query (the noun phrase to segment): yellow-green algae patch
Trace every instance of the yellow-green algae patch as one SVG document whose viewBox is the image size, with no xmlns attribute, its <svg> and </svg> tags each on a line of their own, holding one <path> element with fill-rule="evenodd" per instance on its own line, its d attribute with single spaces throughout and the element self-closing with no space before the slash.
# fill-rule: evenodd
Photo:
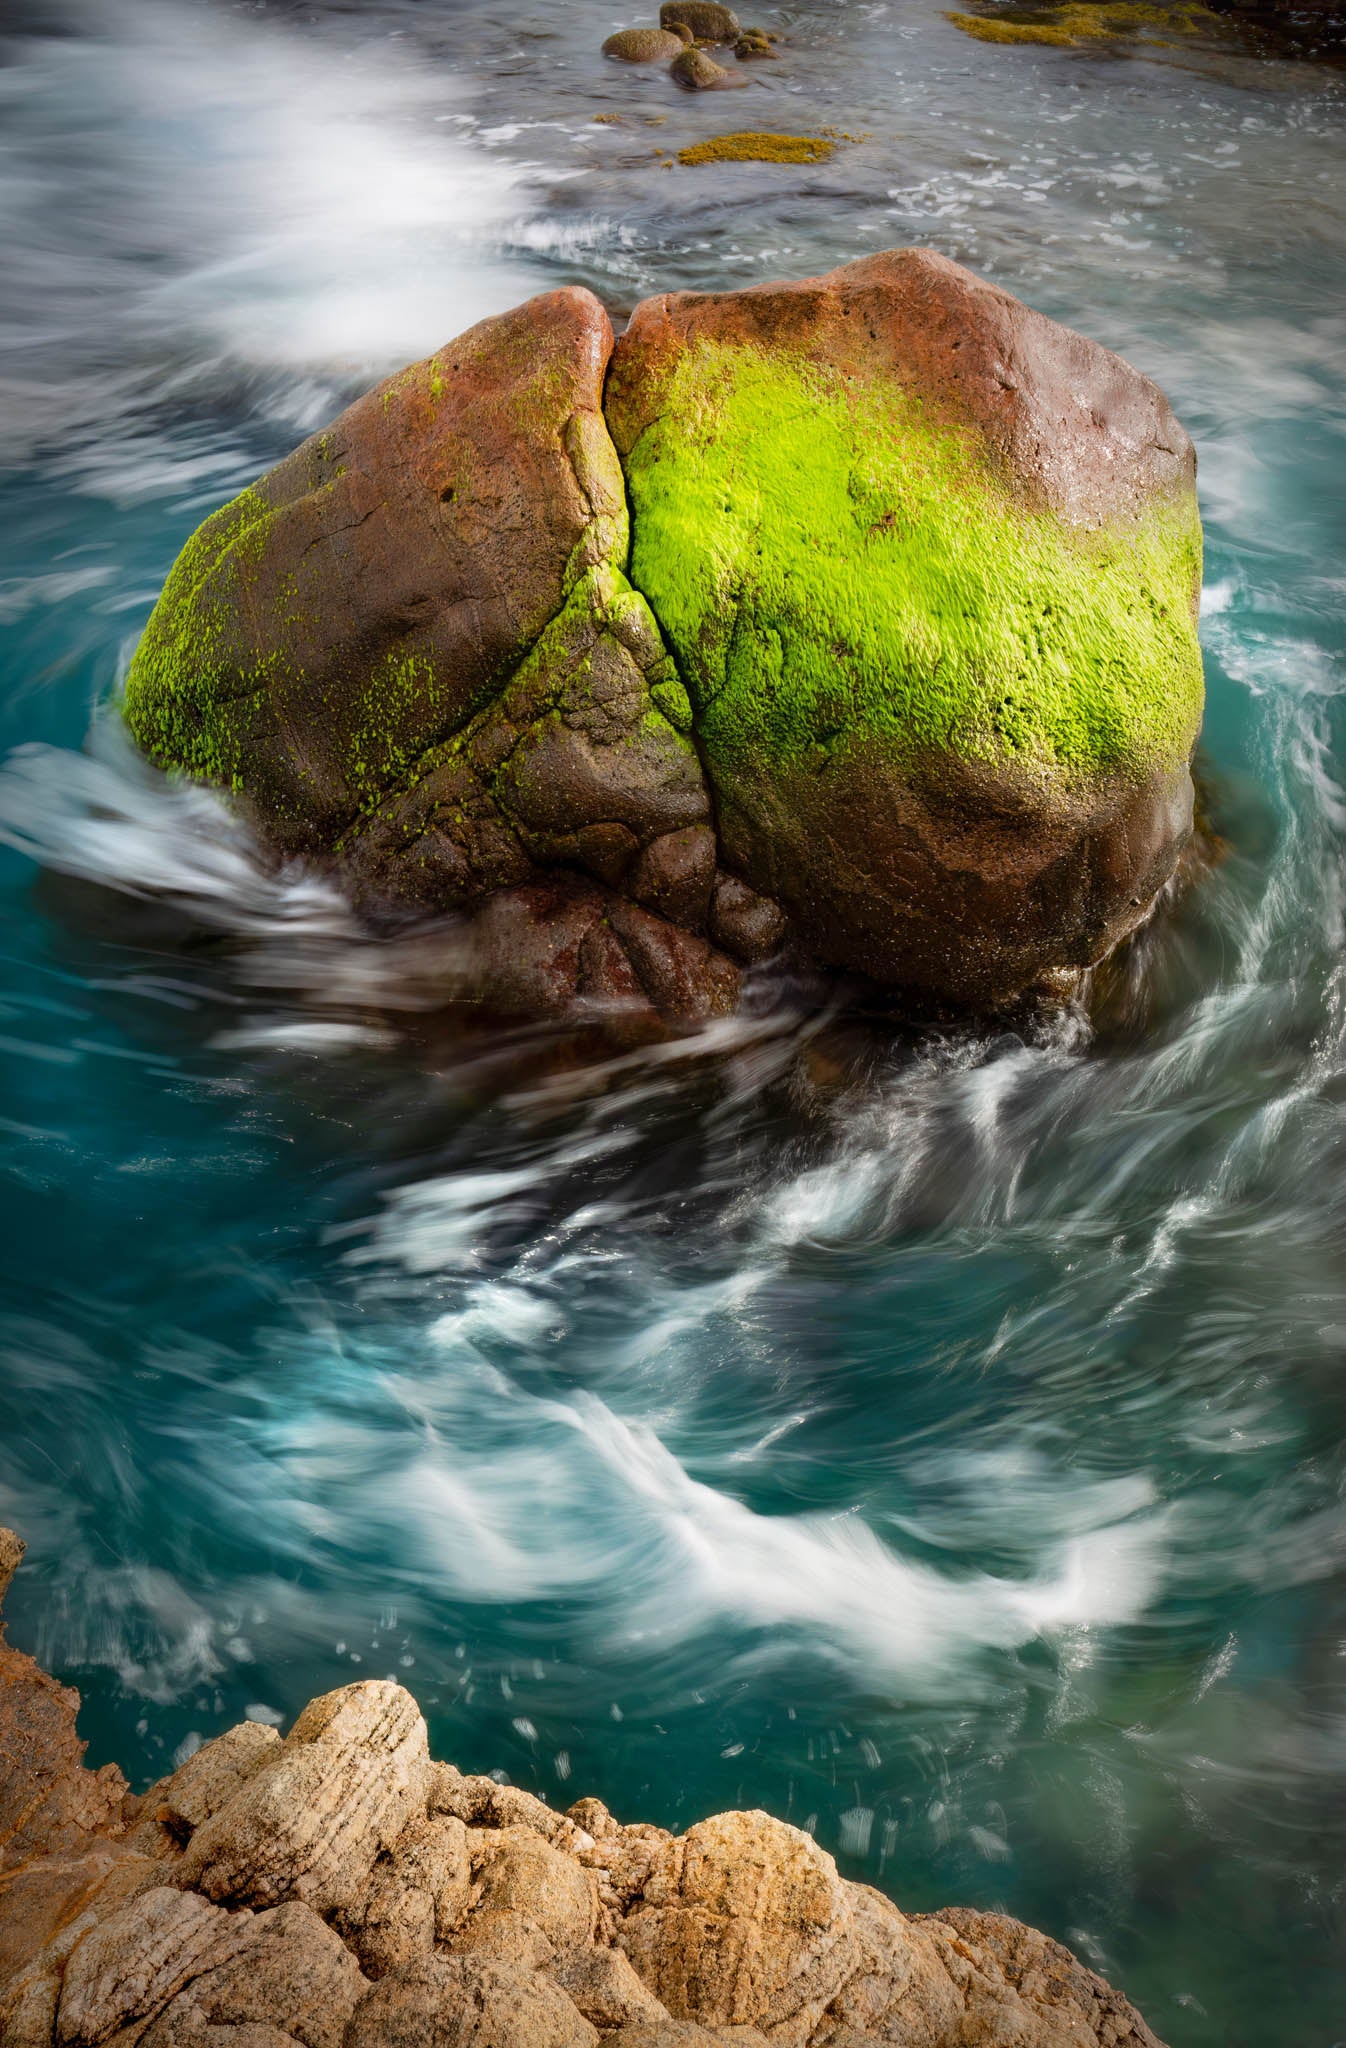
<svg viewBox="0 0 1346 2048">
<path fill-rule="evenodd" d="M 987 15 L 949 12 L 944 17 L 965 34 L 987 42 L 1075 47 L 1090 41 L 1131 39 L 1156 28 L 1188 36 L 1219 23 L 1213 11 L 1191 0 L 1180 0 L 1174 5 L 1153 4 L 1153 0 L 1080 0 L 1069 0 L 1047 12 L 1041 8 Z"/>
<path fill-rule="evenodd" d="M 1199 728 L 1203 680 L 1191 609 L 1200 569 L 1200 526 L 1192 501 L 1154 504 L 1136 524 L 1101 530 L 1073 527 L 1049 512 L 1024 509 L 974 436 L 933 419 L 911 393 L 852 381 L 816 363 L 703 340 L 679 357 L 653 423 L 640 435 L 625 464 L 634 523 L 630 581 L 648 597 L 693 698 L 698 737 L 712 765 L 723 772 L 752 758 L 804 759 L 837 739 L 874 743 L 898 759 L 932 753 L 1045 767 L 1069 781 L 1186 758 Z"/>
<path fill-rule="evenodd" d="M 123 711 L 140 749 L 161 765 L 180 768 L 195 778 L 233 789 L 241 787 L 245 768 L 249 701 L 269 680 L 265 662 L 243 687 L 228 654 L 234 645 L 233 623 L 263 551 L 274 513 L 252 485 L 207 518 L 185 543 L 163 587 L 129 671 Z"/>
<path fill-rule="evenodd" d="M 730 161 L 751 161 L 796 164 L 818 163 L 828 160 L 835 152 L 837 138 L 828 136 L 802 136 L 753 131 L 744 131 L 718 136 L 678 151 L 676 159 L 680 164 L 691 166 Z"/>
</svg>

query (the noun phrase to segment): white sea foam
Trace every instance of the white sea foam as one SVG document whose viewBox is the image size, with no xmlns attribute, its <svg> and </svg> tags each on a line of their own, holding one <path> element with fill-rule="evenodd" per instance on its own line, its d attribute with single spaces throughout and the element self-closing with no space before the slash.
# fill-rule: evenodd
<svg viewBox="0 0 1346 2048">
<path fill-rule="evenodd" d="M 317 426 L 349 383 L 428 352 L 479 319 L 538 289 L 548 235 L 532 215 L 528 167 L 470 141 L 470 111 L 459 84 L 437 67 L 418 66 L 391 41 L 355 53 L 333 38 L 286 29 L 256 14 L 132 0 L 67 0 L 63 34 L 13 38 L 0 69 L 0 214 L 6 219 L 7 322 L 0 354 L 0 408 L 8 455 L 75 428 L 84 480 L 121 498 L 164 489 L 167 471 L 181 488 L 183 454 L 142 429 L 110 436 L 111 420 L 206 374 L 216 392 L 231 378 L 262 377 L 258 399 L 298 428 Z M 528 255 L 508 253 L 515 235 L 531 244 Z"/>
<path fill-rule="evenodd" d="M 335 888 L 297 866 L 277 869 L 265 860 L 248 828 L 224 800 L 200 786 L 165 777 L 140 757 L 115 712 L 97 720 L 87 751 L 76 753 L 35 742 L 18 747 L 0 765 L 0 840 L 50 869 L 134 896 L 165 898 L 188 911 L 204 926 L 244 934 L 302 934 L 354 940 L 359 928 Z"/>
<path fill-rule="evenodd" d="M 1093 1480 L 1078 1474 L 1042 1481 L 1044 1515 L 1020 1534 L 1028 1566 L 1020 1578 L 944 1569 L 910 1556 L 861 1513 L 765 1513 L 692 1473 L 649 1423 L 624 1418 L 592 1393 L 566 1400 L 534 1396 L 460 1343 L 448 1367 L 431 1378 L 394 1371 L 383 1381 L 387 1416 L 402 1426 L 382 1441 L 342 1421 L 340 1387 L 277 1410 L 260 1434 L 236 1443 L 219 1477 L 236 1509 L 255 1487 L 265 1493 L 269 1527 L 278 1541 L 338 1540 L 351 1556 L 395 1554 L 411 1580 L 423 1579 L 439 1598 L 495 1602 L 571 1601 L 594 1651 L 615 1659 L 675 1655 L 692 1640 L 732 1630 L 744 1668 L 820 1654 L 835 1658 L 856 1677 L 916 1694 L 950 1682 L 975 1693 L 986 1652 L 1011 1650 L 1035 1638 L 1134 1622 L 1150 1605 L 1165 1575 L 1169 1535 L 1148 1483 Z M 442 1348 L 466 1333 L 438 1331 Z"/>
</svg>

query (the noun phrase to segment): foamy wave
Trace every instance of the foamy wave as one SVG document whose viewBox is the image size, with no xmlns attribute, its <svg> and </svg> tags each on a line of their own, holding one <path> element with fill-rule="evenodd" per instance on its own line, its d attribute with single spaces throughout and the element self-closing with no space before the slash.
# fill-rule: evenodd
<svg viewBox="0 0 1346 2048">
<path fill-rule="evenodd" d="M 370 1385 L 370 1358 L 315 1356 L 297 1388 L 293 1365 L 284 1396 L 255 1383 L 261 1423 L 230 1419 L 227 1455 L 216 1454 L 200 1477 L 221 1512 L 265 1515 L 270 1539 L 301 1554 L 317 1540 L 351 1558 L 394 1555 L 408 1590 L 420 1584 L 434 1600 L 522 1604 L 565 1599 L 596 1653 L 612 1658 L 675 1657 L 689 1642 L 734 1630 L 744 1668 L 820 1655 L 837 1660 L 857 1683 L 883 1682 L 913 1694 L 951 1682 L 970 1695 L 982 1689 L 987 1653 L 1011 1651 L 1037 1637 L 1134 1622 L 1152 1602 L 1166 1572 L 1168 1526 L 1147 1479 L 1037 1474 L 1035 1526 L 1025 1527 L 1022 1473 L 1009 1473 L 998 1491 L 1005 1514 L 1016 1500 L 1022 1577 L 946 1569 L 901 1553 L 896 1529 L 871 1526 L 861 1512 L 768 1514 L 691 1472 L 650 1421 L 622 1416 L 593 1393 L 562 1399 L 528 1394 L 471 1341 L 504 1334 L 525 1345 L 539 1341 L 537 1315 L 509 1291 L 476 1298 L 473 1312 L 437 1328 L 432 1373 L 386 1361 Z M 360 1421 L 346 1418 L 346 1398 L 360 1383 Z"/>
<path fill-rule="evenodd" d="M 224 800 L 201 786 L 164 776 L 139 755 L 115 711 L 95 721 L 88 751 L 77 753 L 35 742 L 16 748 L 0 766 L 0 841 L 49 869 L 135 896 L 167 898 L 205 926 L 245 934 L 302 933 L 354 942 L 359 930 L 337 889 L 297 865 L 276 869 L 266 861 L 246 825 Z"/>
<path fill-rule="evenodd" d="M 391 41 L 353 53 L 332 36 L 284 30 L 259 16 L 124 0 L 69 0 L 62 34 L 13 38 L 0 71 L 0 212 L 12 308 L 1 379 L 8 454 L 73 428 L 98 427 L 97 482 L 134 495 L 137 479 L 107 446 L 110 423 L 206 374 L 216 395 L 229 373 L 271 380 L 263 404 L 305 430 L 329 415 L 351 384 L 428 352 L 471 324 L 540 288 L 549 234 L 531 215 L 530 166 L 473 145 L 462 88 L 438 67 L 418 66 Z M 152 446 L 141 451 L 155 477 L 163 464 Z"/>
</svg>

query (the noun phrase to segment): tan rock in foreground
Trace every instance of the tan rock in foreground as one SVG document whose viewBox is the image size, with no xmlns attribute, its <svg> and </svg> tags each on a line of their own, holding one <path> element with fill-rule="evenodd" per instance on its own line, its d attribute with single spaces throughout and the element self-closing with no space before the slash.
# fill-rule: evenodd
<svg viewBox="0 0 1346 2048">
<path fill-rule="evenodd" d="M 78 1700 L 0 1639 L 0 2040 L 6 2048 L 1121 2048 L 1162 2048 L 1138 2012 L 1058 1943 L 1003 1917 L 956 1909 L 911 1920 L 872 1888 L 847 1882 L 811 1837 L 761 1812 L 718 1814 L 677 1837 L 653 1826 L 621 1826 L 597 1800 L 582 1800 L 564 1816 L 525 1792 L 429 1762 L 424 1722 L 411 1696 L 390 1681 L 363 1681 L 311 1702 L 284 1740 L 250 1722 L 227 1732 L 137 1800 L 114 1769 L 86 1772 L 73 1724 Z M 22 1550 L 0 1529 L 0 1593 Z"/>
</svg>

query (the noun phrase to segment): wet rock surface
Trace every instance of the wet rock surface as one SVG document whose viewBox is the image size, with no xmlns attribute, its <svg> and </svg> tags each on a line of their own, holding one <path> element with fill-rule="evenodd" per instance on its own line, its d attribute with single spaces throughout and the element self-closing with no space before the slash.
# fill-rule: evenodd
<svg viewBox="0 0 1346 2048">
<path fill-rule="evenodd" d="M 672 64 L 672 77 L 682 86 L 691 90 L 714 90 L 733 89 L 748 84 L 746 79 L 716 62 L 704 49 L 693 47 L 683 51 Z"/>
<path fill-rule="evenodd" d="M 639 28 L 616 32 L 605 41 L 601 53 L 606 57 L 632 63 L 668 62 L 678 57 L 686 44 L 685 36 L 668 29 Z"/>
<path fill-rule="evenodd" d="M 711 0 L 665 0 L 660 9 L 660 25 L 666 29 L 684 25 L 697 40 L 715 43 L 733 42 L 740 33 L 740 23 L 732 10 Z"/>
<path fill-rule="evenodd" d="M 592 1798 L 561 1815 L 528 1793 L 431 1762 L 416 1702 L 391 1680 L 358 1683 L 310 1703 L 285 1738 L 247 1723 L 214 1740 L 141 1798 L 128 1797 L 118 1772 L 85 1772 L 73 1728 L 77 1699 L 0 1641 L 0 1810 L 10 1817 L 0 1848 L 0 2040 L 18 2048 L 548 2048 L 990 2048 L 1161 2048 L 1135 2009 L 1061 1945 L 1003 1917 L 955 1909 L 911 1920 L 878 1892 L 845 1881 L 810 1836 L 761 1812 L 716 1815 L 676 1837 L 654 1826 L 623 1826 Z M 31 1687 L 59 1706 L 35 1722 Z M 17 1549 L 0 1530 L 0 1566 Z"/>
<path fill-rule="evenodd" d="M 461 1001 L 508 1015 L 591 1018 L 635 1036 L 694 1025 L 738 1004 L 744 970 L 772 956 L 868 978 L 922 1009 L 994 1009 L 1095 963 L 1141 920 L 1178 863 L 1193 822 L 1189 763 L 1202 705 L 1193 611 L 1201 558 L 1191 445 L 1156 387 L 1118 358 L 927 251 L 882 254 L 801 284 L 658 297 L 638 306 L 620 343 L 590 292 L 558 290 L 480 326 L 377 388 L 199 529 L 172 572 L 128 675 L 125 715 L 153 759 L 233 791 L 276 850 L 332 865 L 371 922 L 450 917 Z M 671 34 L 683 83 L 716 89 L 746 78 Z M 678 27 L 737 38 L 715 10 L 681 7 Z"/>
</svg>

